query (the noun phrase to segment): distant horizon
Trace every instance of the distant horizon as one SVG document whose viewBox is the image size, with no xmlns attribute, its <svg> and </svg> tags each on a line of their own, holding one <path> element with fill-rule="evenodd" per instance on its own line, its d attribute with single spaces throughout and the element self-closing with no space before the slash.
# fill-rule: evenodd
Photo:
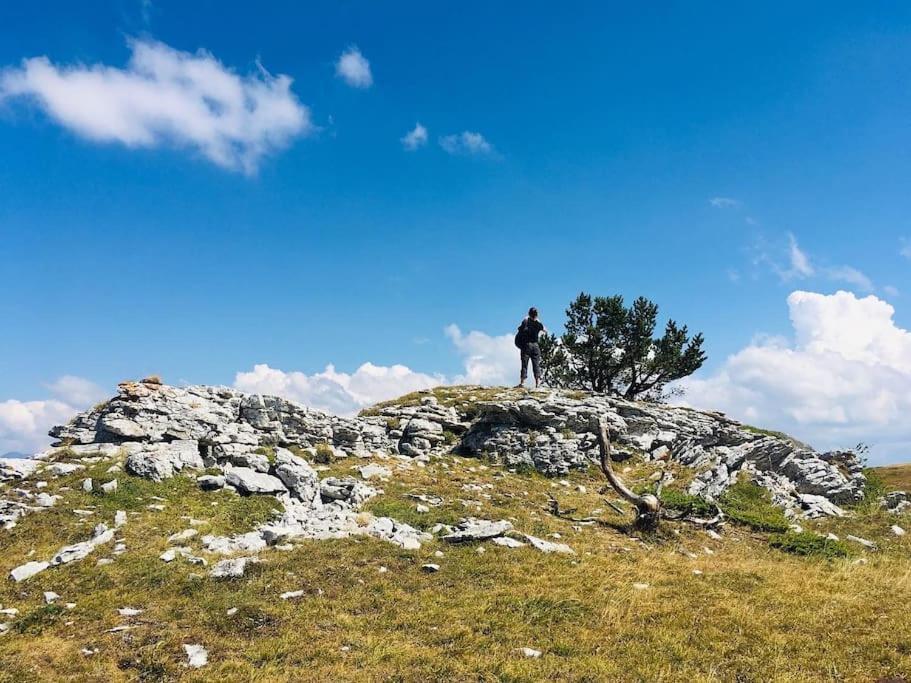
<svg viewBox="0 0 911 683">
<path fill-rule="evenodd" d="M 0 310 L 5 330 L 0 352 L 0 452 L 31 452 L 44 443 L 48 427 L 91 405 L 125 375 L 159 373 L 175 382 L 209 383 L 280 392 L 309 405 L 342 413 L 408 391 L 443 383 L 516 384 L 519 370 L 512 334 L 530 305 L 538 307 L 543 323 L 559 334 L 567 305 L 577 294 L 645 296 L 659 304 L 660 325 L 670 318 L 705 336 L 706 365 L 682 383 L 686 403 L 789 434 L 825 450 L 870 443 L 872 463 L 911 460 L 911 235 L 907 148 L 911 95 L 901 76 L 911 59 L 911 7 L 884 3 L 767 4 L 754 7 L 645 7 L 583 2 L 563 7 L 535 0 L 522 5 L 326 2 L 250 8 L 155 0 L 112 3 L 37 3 L 0 6 L 0 238 Z"/>
</svg>

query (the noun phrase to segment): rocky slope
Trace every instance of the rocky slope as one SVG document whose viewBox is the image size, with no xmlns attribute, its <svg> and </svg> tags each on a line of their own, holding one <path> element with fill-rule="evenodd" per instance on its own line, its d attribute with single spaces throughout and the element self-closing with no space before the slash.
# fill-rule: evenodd
<svg viewBox="0 0 911 683">
<path fill-rule="evenodd" d="M 246 395 L 230 388 L 205 386 L 175 387 L 148 381 L 121 383 L 117 396 L 51 431 L 57 446 L 69 446 L 72 453 L 125 452 L 127 468 L 132 474 L 159 480 L 185 470 L 217 468 L 222 474 L 200 477 L 201 486 L 232 486 L 244 493 L 270 493 L 281 497 L 287 513 L 278 526 L 311 536 L 335 535 L 350 529 L 355 508 L 373 492 L 361 482 L 353 480 L 320 480 L 309 463 L 342 457 L 386 453 L 420 463 L 453 451 L 489 459 L 516 468 L 533 468 L 548 476 L 561 476 L 570 470 L 588 467 L 598 455 L 593 429 L 602 416 L 607 418 L 617 460 L 632 456 L 686 466 L 689 493 L 715 498 L 740 477 L 748 476 L 771 491 L 774 500 L 794 516 L 841 515 L 840 505 L 861 499 L 865 480 L 859 460 L 850 452 L 819 453 L 787 437 L 745 426 L 720 414 L 565 391 L 532 392 L 459 387 L 411 395 L 377 407 L 356 418 L 332 416 L 275 396 Z M 406 544 L 418 542 L 418 532 L 385 522 L 371 533 L 393 537 Z M 0 467 L 0 475 L 15 468 L 32 468 L 35 461 L 9 461 Z M 294 455 L 287 447 L 304 449 Z"/>
</svg>

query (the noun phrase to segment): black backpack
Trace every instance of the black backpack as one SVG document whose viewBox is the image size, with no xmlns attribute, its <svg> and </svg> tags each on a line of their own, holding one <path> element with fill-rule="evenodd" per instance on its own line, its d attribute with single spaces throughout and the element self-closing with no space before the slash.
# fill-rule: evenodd
<svg viewBox="0 0 911 683">
<path fill-rule="evenodd" d="M 517 348 L 522 349 L 524 348 L 527 342 L 526 326 L 526 322 L 527 321 L 523 320 L 519 327 L 514 339 L 514 343 Z"/>
</svg>

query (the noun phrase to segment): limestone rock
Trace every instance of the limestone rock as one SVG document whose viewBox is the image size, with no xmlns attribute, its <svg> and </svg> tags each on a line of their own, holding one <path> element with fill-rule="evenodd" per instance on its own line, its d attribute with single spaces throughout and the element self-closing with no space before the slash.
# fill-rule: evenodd
<svg viewBox="0 0 911 683">
<path fill-rule="evenodd" d="M 49 567 L 50 563 L 46 562 L 30 561 L 11 570 L 10 575 L 13 580 L 17 582 L 23 581 L 43 571 Z"/>
<path fill-rule="evenodd" d="M 236 467 L 229 470 L 226 475 L 226 483 L 236 488 L 243 493 L 250 494 L 269 494 L 287 490 L 279 478 L 244 467 Z"/>
<path fill-rule="evenodd" d="M 125 449 L 129 454 L 126 461 L 126 468 L 128 472 L 134 475 L 158 481 L 171 477 L 185 468 L 203 469 L 204 465 L 199 451 L 198 442 L 191 440 L 175 440 L 170 442 L 147 444 L 131 443 Z"/>
<path fill-rule="evenodd" d="M 511 522 L 506 520 L 494 521 L 472 518 L 468 518 L 461 521 L 451 532 L 443 536 L 443 540 L 452 543 L 457 543 L 484 540 L 501 536 L 513 528 Z"/>
<path fill-rule="evenodd" d="M 303 502 L 313 505 L 321 504 L 319 479 L 317 473 L 307 461 L 295 455 L 286 449 L 277 448 L 275 458 L 275 474 L 287 488 L 289 492 Z"/>
<path fill-rule="evenodd" d="M 530 542 L 532 546 L 544 553 L 575 554 L 573 550 L 568 545 L 561 543 L 556 543 L 535 537 L 531 535 L 525 534 L 525 538 Z"/>
</svg>

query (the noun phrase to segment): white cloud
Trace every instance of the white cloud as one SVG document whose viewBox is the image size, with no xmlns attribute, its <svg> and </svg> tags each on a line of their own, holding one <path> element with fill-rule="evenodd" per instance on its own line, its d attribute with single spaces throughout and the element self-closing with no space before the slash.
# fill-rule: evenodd
<svg viewBox="0 0 911 683">
<path fill-rule="evenodd" d="M 365 58 L 357 47 L 352 46 L 342 53 L 336 63 L 336 75 L 344 80 L 349 86 L 357 88 L 369 88 L 373 83 L 373 79 L 369 61 Z"/>
<path fill-rule="evenodd" d="M 689 378 L 681 383 L 686 390 L 685 402 L 696 407 L 724 410 L 734 417 L 767 428 L 781 429 L 822 448 L 850 447 L 861 440 L 871 445 L 876 459 L 908 458 L 899 448 L 911 441 L 911 424 L 907 419 L 911 406 L 911 333 L 894 324 L 894 307 L 872 295 L 862 298 L 843 290 L 831 295 L 795 290 L 787 299 L 794 332 L 794 340 L 760 339 L 729 357 L 718 371 L 706 378 Z"/>
<path fill-rule="evenodd" d="M 428 140 L 428 131 L 419 121 L 413 129 L 400 139 L 403 146 L 406 150 L 413 151 L 425 145 Z"/>
<path fill-rule="evenodd" d="M 237 372 L 233 386 L 241 391 L 276 395 L 296 401 L 317 409 L 341 415 L 353 415 L 366 406 L 407 393 L 440 385 L 445 379 L 437 374 L 433 376 L 413 371 L 404 365 L 378 366 L 368 362 L 361 365 L 355 372 L 350 374 L 339 372 L 330 363 L 323 372 L 310 375 L 297 371 L 286 372 L 263 364 L 256 364 L 251 372 Z"/>
<path fill-rule="evenodd" d="M 456 324 L 450 324 L 444 331 L 462 357 L 464 372 L 452 381 L 456 384 L 511 385 L 518 381 L 519 371 L 519 354 L 514 345 L 514 334 L 492 336 L 475 330 L 464 334 Z"/>
<path fill-rule="evenodd" d="M 907 259 L 911 260 L 911 240 L 903 238 L 900 241 L 901 246 L 900 246 L 899 254 Z"/>
<path fill-rule="evenodd" d="M 480 156 L 491 156 L 495 155 L 495 151 L 491 144 L 480 133 L 468 131 L 463 131 L 462 133 L 443 136 L 439 140 L 439 144 L 447 153 L 455 155 Z"/>
<path fill-rule="evenodd" d="M 726 197 L 713 197 L 709 199 L 709 204 L 713 207 L 723 209 L 739 208 L 743 204 L 739 200 Z"/>
<path fill-rule="evenodd" d="M 87 408 L 105 397 L 105 392 L 98 386 L 85 379 L 73 376 L 64 376 L 48 386 L 55 398 L 45 400 L 23 401 L 12 399 L 0 402 L 0 455 L 12 451 L 30 454 L 46 448 L 51 441 L 46 432 L 53 426 L 66 422 L 80 410 Z"/>
<path fill-rule="evenodd" d="M 892 285 L 885 285 L 883 288 L 883 292 L 887 295 L 894 298 L 900 296 L 900 292 L 898 288 Z"/>
<path fill-rule="evenodd" d="M 207 52 L 187 53 L 151 40 L 129 40 L 132 56 L 124 69 L 99 64 L 58 66 L 44 56 L 24 60 L 21 66 L 0 71 L 0 98 L 26 98 L 33 101 L 58 123 L 81 136 L 97 142 L 117 142 L 132 148 L 161 146 L 167 144 L 193 149 L 220 166 L 253 174 L 264 156 L 287 146 L 293 137 L 314 132 L 308 108 L 300 103 L 290 89 L 292 80 L 286 75 L 272 76 L 260 65 L 257 73 L 240 77 Z"/>
<path fill-rule="evenodd" d="M 869 277 L 855 268 L 848 266 L 837 266 L 839 267 L 827 268 L 825 272 L 830 279 L 843 282 L 852 285 L 858 290 L 865 293 L 872 292 L 875 288 L 873 283 Z"/>
<path fill-rule="evenodd" d="M 792 277 L 804 278 L 815 274 L 815 269 L 811 264 L 808 256 L 800 248 L 794 235 L 789 233 L 788 235 L 789 245 L 789 252 L 790 270 L 783 272 L 786 280 Z"/>
</svg>

